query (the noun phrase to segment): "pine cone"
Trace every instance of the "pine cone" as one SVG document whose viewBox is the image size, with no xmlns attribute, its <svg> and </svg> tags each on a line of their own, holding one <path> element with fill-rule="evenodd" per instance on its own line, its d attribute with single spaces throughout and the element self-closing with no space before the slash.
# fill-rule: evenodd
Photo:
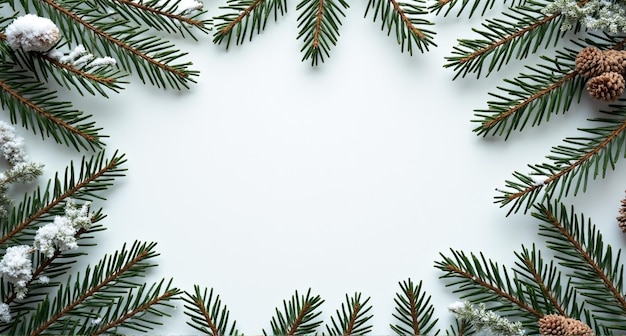
<svg viewBox="0 0 626 336">
<path fill-rule="evenodd" d="M 578 320 L 554 314 L 548 315 L 541 318 L 538 323 L 541 336 L 593 336 L 593 332 L 589 326 Z"/>
<path fill-rule="evenodd" d="M 619 210 L 619 216 L 617 217 L 618 223 L 619 226 L 624 233 L 626 233 L 626 198 L 625 198 L 621 200 L 621 206 Z"/>
<path fill-rule="evenodd" d="M 575 61 L 575 68 L 578 73 L 582 76 L 586 78 L 594 77 L 602 74 L 606 71 L 607 67 L 605 63 L 604 56 L 602 52 L 598 48 L 594 47 L 586 47 L 579 52 Z"/>
<path fill-rule="evenodd" d="M 625 87 L 625 82 L 623 77 L 621 74 L 614 72 L 608 72 L 592 78 L 587 82 L 587 91 L 595 99 L 608 102 L 613 102 L 619 99 L 623 92 Z"/>
<path fill-rule="evenodd" d="M 623 75 L 626 68 L 626 55 L 624 51 L 619 51 L 610 49 L 612 50 L 605 50 L 602 52 L 604 61 L 606 67 L 606 71 L 610 71 L 619 73 Z"/>
</svg>

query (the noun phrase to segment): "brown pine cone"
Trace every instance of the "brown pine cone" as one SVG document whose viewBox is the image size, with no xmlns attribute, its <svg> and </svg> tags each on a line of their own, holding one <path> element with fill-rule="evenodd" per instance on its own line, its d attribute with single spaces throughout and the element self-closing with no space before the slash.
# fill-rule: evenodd
<svg viewBox="0 0 626 336">
<path fill-rule="evenodd" d="M 602 101 L 613 102 L 619 99 L 623 92 L 625 87 L 625 82 L 623 77 L 621 74 L 614 72 L 608 72 L 592 78 L 587 82 L 587 92 L 594 98 Z"/>
<path fill-rule="evenodd" d="M 595 47 L 586 47 L 579 52 L 576 58 L 575 63 L 575 68 L 578 73 L 585 78 L 589 78 L 597 76 L 602 74 L 606 71 L 607 67 L 605 62 L 603 53 L 599 49 Z"/>
<path fill-rule="evenodd" d="M 626 55 L 623 51 L 611 50 L 605 50 L 602 52 L 604 61 L 606 67 L 606 71 L 610 71 L 619 73 L 623 75 L 626 68 Z"/>
<path fill-rule="evenodd" d="M 594 336 L 593 332 L 589 326 L 578 320 L 554 314 L 548 315 L 541 318 L 538 323 L 541 336 Z"/>
</svg>

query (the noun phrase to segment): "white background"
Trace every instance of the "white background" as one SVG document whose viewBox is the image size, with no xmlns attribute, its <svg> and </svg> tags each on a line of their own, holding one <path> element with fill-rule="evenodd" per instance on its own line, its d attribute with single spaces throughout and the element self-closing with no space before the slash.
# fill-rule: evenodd
<svg viewBox="0 0 626 336">
<path fill-rule="evenodd" d="M 537 221 L 521 214 L 505 217 L 506 211 L 493 204 L 494 188 L 503 186 L 514 170 L 526 171 L 525 164 L 537 163 L 566 136 L 573 136 L 595 109 L 589 100 L 542 126 L 514 133 L 509 140 L 477 137 L 472 131 L 473 109 L 485 108 L 489 90 L 493 92 L 503 77 L 513 77 L 522 69 L 518 63 L 486 79 L 465 78 L 453 81 L 454 71 L 442 68 L 457 38 L 473 37 L 469 27 L 478 26 L 481 19 L 434 18 L 437 46 L 425 54 L 402 54 L 394 36 L 388 37 L 370 17 L 363 19 L 365 2 L 356 3 L 347 11 L 338 45 L 327 62 L 316 68 L 301 62 L 294 2 L 289 2 L 289 12 L 251 42 L 227 51 L 211 43 L 211 36 L 201 36 L 198 42 L 174 39 L 201 73 L 197 84 L 185 92 L 165 91 L 141 84 L 136 77 L 124 92 L 107 99 L 96 97 L 75 98 L 77 107 L 90 113 L 110 137 L 106 142 L 110 155 L 116 148 L 127 155 L 127 177 L 119 180 L 103 202 L 107 230 L 98 234 L 98 247 L 90 250 L 90 262 L 135 240 L 158 241 L 159 265 L 146 281 L 174 277 L 176 287 L 191 291 L 194 284 L 216 289 L 243 333 L 256 334 L 270 330 L 269 321 L 277 308 L 297 290 L 322 295 L 325 323 L 343 301 L 346 293 L 360 292 L 371 297 L 373 334 L 388 335 L 399 280 L 422 281 L 435 306 L 440 328 L 445 329 L 453 321 L 445 306 L 458 299 L 439 278 L 433 263 L 451 248 L 478 253 L 510 267 L 521 244 L 543 246 L 537 235 Z M 621 245 L 624 241 L 614 219 L 626 186 L 626 177 L 611 172 L 607 179 L 593 182 L 588 193 L 575 199 L 577 210 L 590 216 L 601 227 L 608 242 Z M 28 141 L 29 155 L 47 164 L 45 180 L 83 154 L 40 139 L 18 128 Z M 197 333 L 187 325 L 182 304 L 156 333 L 172 335 Z M 213 16 L 221 3 L 210 3 L 208 8 Z"/>
</svg>

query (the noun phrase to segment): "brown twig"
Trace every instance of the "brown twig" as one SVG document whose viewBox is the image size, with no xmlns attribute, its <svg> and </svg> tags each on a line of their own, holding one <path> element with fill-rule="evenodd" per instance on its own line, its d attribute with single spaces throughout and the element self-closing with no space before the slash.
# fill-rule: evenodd
<svg viewBox="0 0 626 336">
<path fill-rule="evenodd" d="M 389 0 L 393 6 L 394 9 L 398 14 L 401 18 L 406 27 L 415 35 L 420 39 L 422 39 L 425 37 L 423 33 L 416 27 L 413 24 L 408 17 L 404 12 L 400 6 L 400 4 L 395 0 Z"/>
<path fill-rule="evenodd" d="M 546 286 L 541 275 L 537 271 L 534 266 L 532 262 L 529 258 L 524 258 L 523 262 L 528 268 L 533 276 L 533 278 L 538 285 L 540 286 L 541 290 L 544 294 L 549 300 L 553 308 L 557 309 L 560 316 L 569 317 L 565 311 L 561 306 L 561 305 L 557 299 L 553 294 Z"/>
<path fill-rule="evenodd" d="M 290 328 L 286 334 L 286 336 L 294 336 L 298 329 L 303 319 L 306 315 L 311 307 L 311 303 L 307 301 L 304 305 L 300 311 L 298 315 L 291 325 Z"/>
<path fill-rule="evenodd" d="M 235 25 L 239 23 L 246 17 L 257 7 L 265 1 L 266 0 L 256 0 L 242 12 L 231 22 L 225 27 L 224 28 L 220 30 L 220 34 L 225 35 L 229 33 L 233 28 Z"/>
</svg>

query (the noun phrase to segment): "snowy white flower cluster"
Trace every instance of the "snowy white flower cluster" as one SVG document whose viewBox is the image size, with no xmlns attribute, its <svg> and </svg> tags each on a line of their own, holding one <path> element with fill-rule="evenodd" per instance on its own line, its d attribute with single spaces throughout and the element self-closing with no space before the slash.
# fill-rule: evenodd
<svg viewBox="0 0 626 336">
<path fill-rule="evenodd" d="M 88 229 L 91 225 L 91 218 L 92 214 L 89 211 L 89 202 L 84 203 L 81 208 L 78 208 L 73 200 L 68 200 L 66 204 L 64 216 L 56 216 L 53 221 L 39 228 L 35 234 L 34 243 L 35 248 L 48 257 L 52 257 L 56 251 L 64 251 L 78 248 L 76 237 L 76 233 L 81 229 Z"/>
<path fill-rule="evenodd" d="M 480 304 L 478 308 L 474 308 L 472 304 L 466 301 L 467 302 L 456 302 L 448 306 L 448 309 L 454 313 L 458 319 L 462 319 L 470 321 L 475 328 L 479 331 L 487 330 L 491 334 L 495 336 L 521 336 L 526 334 L 520 322 L 512 322 L 498 315 L 491 311 L 485 309 L 484 304 Z"/>
<path fill-rule="evenodd" d="M 28 14 L 17 18 L 6 28 L 5 33 L 9 46 L 13 49 L 21 49 L 25 51 L 30 51 L 45 52 L 52 48 L 60 39 L 60 33 L 58 27 L 49 19 L 40 17 L 33 14 Z"/>
<path fill-rule="evenodd" d="M 5 159 L 13 166 L 27 162 L 27 156 L 24 150 L 24 139 L 16 135 L 14 127 L 4 121 L 0 121 L 0 151 Z"/>
<path fill-rule="evenodd" d="M 58 50 L 54 50 L 48 53 L 49 56 L 57 60 L 62 63 L 66 64 L 70 64 L 75 67 L 79 67 L 87 65 L 90 67 L 98 67 L 110 65 L 115 65 L 116 63 L 115 59 L 107 56 L 105 57 L 96 57 L 92 54 L 88 52 L 82 44 L 80 44 L 67 54 L 64 54 Z"/>
<path fill-rule="evenodd" d="M 616 34 L 626 32 L 626 5 L 623 1 L 617 0 L 592 0 L 588 2 L 583 6 L 579 7 L 576 0 L 555 0 L 541 10 L 545 14 L 554 14 L 559 13 L 564 17 L 561 30 L 568 30 L 572 28 L 578 23 L 590 30 L 600 30 Z"/>
<path fill-rule="evenodd" d="M 56 251 L 64 251 L 78 248 L 76 237 L 76 233 L 81 229 L 88 229 L 91 225 L 91 218 L 94 214 L 89 211 L 90 202 L 86 202 L 79 208 L 73 200 L 67 200 L 65 207 L 65 212 L 63 216 L 56 216 L 53 222 L 47 224 L 39 228 L 35 235 L 33 246 L 23 245 L 8 247 L 5 252 L 4 256 L 0 260 L 0 274 L 5 280 L 14 285 L 16 297 L 20 299 L 24 298 L 27 292 L 27 287 L 32 278 L 32 263 L 31 254 L 37 250 L 48 257 L 52 257 Z M 7 306 L 0 305 L 0 321 L 8 322 L 10 319 L 10 314 Z M 49 278 L 41 275 L 38 280 L 41 283 L 49 283 Z"/>
</svg>

